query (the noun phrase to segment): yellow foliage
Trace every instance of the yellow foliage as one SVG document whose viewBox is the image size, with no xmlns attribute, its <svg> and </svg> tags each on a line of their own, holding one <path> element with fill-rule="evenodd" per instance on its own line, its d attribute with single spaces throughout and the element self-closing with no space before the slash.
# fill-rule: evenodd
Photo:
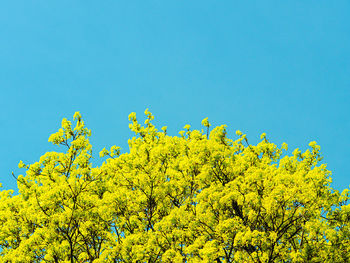
<svg viewBox="0 0 350 263">
<path fill-rule="evenodd" d="M 59 131 L 50 136 L 49 141 L 66 149 L 65 151 L 45 153 L 38 162 L 26 166 L 21 160 L 18 167 L 26 169 L 26 174 L 17 176 L 19 195 L 7 190 L 0 191 L 0 262 L 190 262 L 350 262 L 349 228 L 350 210 L 348 188 L 341 193 L 331 188 L 330 172 L 321 161 L 320 147 L 314 141 L 309 144 L 310 148 L 303 153 L 297 148 L 291 155 L 287 155 L 288 146 L 284 142 L 280 148 L 267 140 L 266 133 L 262 134 L 258 145 L 250 145 L 245 134 L 240 131 L 235 132 L 240 137 L 236 140 L 228 138 L 225 125 L 216 127 L 209 133 L 210 124 L 207 117 L 201 122 L 207 131 L 190 130 L 191 126 L 187 124 L 179 136 L 168 136 L 164 126 L 159 132 L 152 122 L 154 116 L 146 109 L 144 126 L 139 123 L 134 112 L 129 115 L 130 128 L 136 135 L 129 140 L 130 152 L 124 153 L 116 146 L 100 151 L 100 157 L 106 160 L 100 168 L 91 165 L 92 149 L 89 139 L 91 131 L 87 129 L 79 112 L 74 113 L 75 129 L 70 121 L 63 119 Z"/>
</svg>

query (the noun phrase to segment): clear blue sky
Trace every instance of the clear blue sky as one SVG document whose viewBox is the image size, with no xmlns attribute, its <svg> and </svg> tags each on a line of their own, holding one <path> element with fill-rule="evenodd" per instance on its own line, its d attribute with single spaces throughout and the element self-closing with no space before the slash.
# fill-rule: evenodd
<svg viewBox="0 0 350 263">
<path fill-rule="evenodd" d="M 128 129 L 128 113 L 135 111 L 140 118 L 147 107 L 153 113 L 159 126 L 168 125 L 170 134 L 175 135 L 187 123 L 199 129 L 201 120 L 207 116 L 214 125 L 227 124 L 232 138 L 236 129 L 243 130 L 254 144 L 262 132 L 266 132 L 270 140 L 278 144 L 287 142 L 291 149 L 298 147 L 305 150 L 310 141 L 316 140 L 321 146 L 325 162 L 333 173 L 333 186 L 340 190 L 349 186 L 350 164 L 350 1 L 170 1 L 88 1 L 27 1 L 2 1 L 0 12 L 0 86 L 1 91 L 0 116 L 0 181 L 6 189 L 17 187 L 10 172 L 21 173 L 17 166 L 18 162 L 33 163 L 45 152 L 58 149 L 47 142 L 49 135 L 57 130 L 63 117 L 71 118 L 75 111 L 80 111 L 92 133 L 93 148 L 96 154 L 105 146 L 118 145 L 127 151 L 127 140 L 133 135 Z"/>
</svg>

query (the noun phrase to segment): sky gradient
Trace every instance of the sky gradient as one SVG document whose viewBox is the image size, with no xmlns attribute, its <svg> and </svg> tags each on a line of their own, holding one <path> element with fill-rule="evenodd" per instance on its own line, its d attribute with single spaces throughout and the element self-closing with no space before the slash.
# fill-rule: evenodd
<svg viewBox="0 0 350 263">
<path fill-rule="evenodd" d="M 269 139 L 279 145 L 286 141 L 291 151 L 295 148 L 306 149 L 309 142 L 315 140 L 321 147 L 325 162 L 332 172 L 333 186 L 340 190 L 349 187 L 350 163 L 350 121 L 350 1 L 344 1 L 108 1 L 12 1 L 3 2 L 0 11 L 0 87 L 1 91 L 0 112 L 0 181 L 5 189 L 16 189 L 16 182 L 11 175 L 12 170 L 16 175 L 24 172 L 16 167 L 19 161 L 29 164 L 37 161 L 45 152 L 59 149 L 47 142 L 50 134 L 57 131 L 64 116 L 71 119 L 75 111 L 80 111 L 87 125 L 92 131 L 92 142 L 95 155 L 104 147 L 121 146 L 123 152 L 128 151 L 127 140 L 133 136 L 128 127 L 128 114 L 134 111 L 142 121 L 146 107 L 155 115 L 155 125 L 168 126 L 169 134 L 174 136 L 187 123 L 200 130 L 202 118 L 208 117 L 213 125 L 228 124 L 229 137 L 236 138 L 234 131 L 238 129 L 246 133 L 251 143 L 257 143 L 261 133 L 266 132 Z"/>
</svg>

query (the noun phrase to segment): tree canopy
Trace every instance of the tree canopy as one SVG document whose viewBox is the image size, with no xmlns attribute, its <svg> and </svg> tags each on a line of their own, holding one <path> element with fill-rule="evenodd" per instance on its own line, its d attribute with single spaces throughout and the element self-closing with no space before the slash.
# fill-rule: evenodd
<svg viewBox="0 0 350 263">
<path fill-rule="evenodd" d="M 178 136 L 168 136 L 166 126 L 159 130 L 152 124 L 153 116 L 147 109 L 144 125 L 137 121 L 135 112 L 129 115 L 130 129 L 136 134 L 129 142 L 129 152 L 122 153 L 117 145 L 101 151 L 100 156 L 105 162 L 97 168 L 92 165 L 92 147 L 89 141 L 90 130 L 86 128 L 80 113 L 74 115 L 75 126 L 66 119 L 62 119 L 62 126 L 57 133 L 51 135 L 49 141 L 62 148 L 58 151 L 46 152 L 39 161 L 29 165 L 20 162 L 18 167 L 25 168 L 26 174 L 17 176 L 18 194 L 11 190 L 1 190 L 0 195 L 0 262 L 173 262 L 349 262 L 350 258 L 350 231 L 349 226 L 350 212 L 348 188 L 341 193 L 331 187 L 331 173 L 321 161 L 320 146 L 313 142 L 309 144 L 309 149 L 302 153 L 298 148 L 289 154 L 285 143 L 280 147 L 269 141 L 264 133 L 257 145 L 249 144 L 247 137 L 238 130 L 236 140 L 228 138 L 225 124 L 210 130 L 210 124 L 207 118 L 202 121 L 204 130 L 193 130 L 187 124 Z"/>
</svg>

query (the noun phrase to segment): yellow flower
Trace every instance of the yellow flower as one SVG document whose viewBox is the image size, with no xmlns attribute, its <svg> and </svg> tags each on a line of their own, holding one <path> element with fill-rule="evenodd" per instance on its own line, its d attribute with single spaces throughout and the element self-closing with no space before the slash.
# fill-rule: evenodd
<svg viewBox="0 0 350 263">
<path fill-rule="evenodd" d="M 75 112 L 73 116 L 73 120 L 75 120 L 80 121 L 82 116 L 81 115 L 79 111 L 78 111 L 76 112 Z"/>
<path fill-rule="evenodd" d="M 26 166 L 22 161 L 21 159 L 18 165 L 18 168 L 25 168 Z"/>
<path fill-rule="evenodd" d="M 209 128 L 211 125 L 208 120 L 208 117 L 206 117 L 206 118 L 202 120 L 201 124 L 206 127 Z"/>
</svg>

